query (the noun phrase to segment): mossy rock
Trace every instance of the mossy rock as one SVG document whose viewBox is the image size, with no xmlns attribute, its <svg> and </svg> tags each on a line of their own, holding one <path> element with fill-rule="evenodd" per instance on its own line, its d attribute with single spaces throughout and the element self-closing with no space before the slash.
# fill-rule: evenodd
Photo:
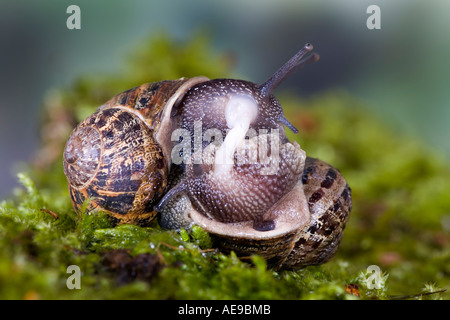
<svg viewBox="0 0 450 320">
<path fill-rule="evenodd" d="M 224 255 L 212 247 L 208 234 L 199 228 L 179 232 L 162 230 L 155 221 L 147 228 L 130 225 L 112 227 L 107 216 L 100 212 L 77 216 L 72 209 L 62 168 L 62 150 L 67 137 L 76 124 L 115 94 L 143 83 L 186 76 L 233 77 L 230 59 L 212 53 L 206 37 L 196 36 L 188 43 L 175 43 L 165 36 L 148 40 L 135 51 L 125 72 L 115 75 L 84 77 L 68 89 L 57 88 L 48 93 L 43 105 L 42 145 L 35 161 L 29 164 L 29 169 L 18 176 L 24 188 L 15 191 L 15 196 L 0 203 L 0 299 L 307 299 L 387 299 L 391 298 L 448 299 L 450 294 L 441 291 L 450 288 L 450 196 L 450 170 L 446 159 L 417 139 L 404 136 L 378 119 L 360 102 L 347 93 L 336 91 L 325 92 L 306 100 L 291 93 L 277 93 L 289 119 L 301 132 L 297 135 L 290 134 L 290 138 L 299 142 L 309 156 L 321 158 L 340 169 L 353 190 L 353 210 L 336 257 L 324 265 L 307 267 L 297 271 L 274 271 L 267 268 L 264 259 L 254 256 L 249 263 L 240 261 L 234 254 Z M 69 289 L 71 278 L 67 268 L 73 264 L 81 270 L 80 289 Z M 369 266 L 375 265 L 380 272 L 378 287 L 374 287 L 373 274 Z"/>
</svg>

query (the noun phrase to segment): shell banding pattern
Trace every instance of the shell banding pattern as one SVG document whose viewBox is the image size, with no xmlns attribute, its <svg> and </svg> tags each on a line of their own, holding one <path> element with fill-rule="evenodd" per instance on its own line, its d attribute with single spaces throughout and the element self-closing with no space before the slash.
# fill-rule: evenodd
<svg viewBox="0 0 450 320">
<path fill-rule="evenodd" d="M 348 220 L 352 205 L 351 196 L 351 190 L 343 176 L 338 170 L 327 163 L 317 159 L 307 157 L 301 182 L 308 204 L 311 215 L 311 221 L 299 233 L 298 239 L 293 247 L 291 252 L 285 261 L 283 267 L 289 269 L 296 269 L 308 265 L 315 265 L 323 263 L 329 260 L 334 256 L 341 241 L 346 224 Z"/>
<path fill-rule="evenodd" d="M 189 79 L 181 79 L 147 84 L 128 90 L 118 95 L 103 105 L 93 114 L 82 122 L 75 128 L 66 145 L 64 153 L 64 170 L 69 182 L 69 192 L 74 207 L 77 212 L 81 211 L 85 202 L 89 200 L 88 210 L 99 208 L 109 213 L 115 223 L 135 223 L 145 225 L 154 218 L 156 214 L 154 207 L 166 188 L 169 163 L 164 154 L 165 150 L 156 139 L 155 131 L 160 130 L 168 103 L 174 103 L 174 98 L 186 90 L 185 86 Z"/>
</svg>

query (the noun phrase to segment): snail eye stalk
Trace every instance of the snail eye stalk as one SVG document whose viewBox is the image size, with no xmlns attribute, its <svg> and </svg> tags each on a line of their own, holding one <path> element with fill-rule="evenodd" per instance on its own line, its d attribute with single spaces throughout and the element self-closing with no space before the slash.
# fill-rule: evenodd
<svg viewBox="0 0 450 320">
<path fill-rule="evenodd" d="M 260 86 L 260 90 L 263 95 L 267 97 L 278 87 L 278 85 L 290 75 L 310 63 L 315 62 L 319 60 L 319 56 L 316 52 L 311 54 L 305 58 L 306 55 L 313 50 L 313 46 L 308 43 L 300 50 L 264 83 Z"/>
</svg>

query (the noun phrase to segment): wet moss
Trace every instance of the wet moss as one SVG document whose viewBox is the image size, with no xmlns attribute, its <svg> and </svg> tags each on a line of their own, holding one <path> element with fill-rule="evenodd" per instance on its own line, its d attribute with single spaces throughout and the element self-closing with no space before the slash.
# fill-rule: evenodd
<svg viewBox="0 0 450 320">
<path fill-rule="evenodd" d="M 447 159 L 430 148 L 418 138 L 404 136 L 375 116 L 360 102 L 345 92 L 329 91 L 306 100 L 293 94 L 281 93 L 277 95 L 286 110 L 287 117 L 301 132 L 296 136 L 291 134 L 290 138 L 299 142 L 309 155 L 327 161 L 341 170 L 353 190 L 353 210 L 338 254 L 331 262 L 294 271 L 275 271 L 267 269 L 265 261 L 260 256 L 243 263 L 233 254 L 225 255 L 214 248 L 207 233 L 200 228 L 178 232 L 161 230 L 156 221 L 147 227 L 125 225 L 114 227 L 106 214 L 99 212 L 77 216 L 72 209 L 62 168 L 62 149 L 67 138 L 75 124 L 117 93 L 142 83 L 186 76 L 232 77 L 230 60 L 209 51 L 207 38 L 199 34 L 188 43 L 179 44 L 164 36 L 145 41 L 131 56 L 129 65 L 118 75 L 86 76 L 75 83 L 72 88 L 52 90 L 44 102 L 41 151 L 26 171 L 17 176 L 24 188 L 16 190 L 14 196 L 0 202 L 0 298 L 7 299 L 330 299 L 449 298 L 448 292 L 439 291 L 450 287 L 450 217 L 450 171 Z M 76 264 L 82 272 L 80 290 L 67 288 L 66 281 L 70 275 L 66 268 Z M 378 266 L 380 270 L 380 287 L 374 287 L 370 265 Z"/>
</svg>

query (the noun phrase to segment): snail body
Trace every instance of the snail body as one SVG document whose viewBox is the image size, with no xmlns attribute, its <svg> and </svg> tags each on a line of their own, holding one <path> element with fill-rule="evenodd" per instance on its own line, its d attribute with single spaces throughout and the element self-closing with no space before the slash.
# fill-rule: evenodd
<svg viewBox="0 0 450 320">
<path fill-rule="evenodd" d="M 269 267 L 276 269 L 298 269 L 308 265 L 317 265 L 328 261 L 334 256 L 339 245 L 351 210 L 351 190 L 343 176 L 338 170 L 327 163 L 310 157 L 306 157 L 301 172 L 301 177 L 293 188 L 265 214 L 273 214 L 273 223 L 276 227 L 260 230 L 256 229 L 253 221 L 224 223 L 205 216 L 193 204 L 185 189 L 181 193 L 175 188 L 170 191 L 176 195 L 166 195 L 171 199 L 163 203 L 159 220 L 161 226 L 167 229 L 189 229 L 195 224 L 209 232 L 214 243 L 222 251 L 228 253 L 234 251 L 238 257 L 247 258 L 254 254 L 262 255 L 267 261 Z"/>
<path fill-rule="evenodd" d="M 69 183 L 69 190 L 75 210 L 80 213 L 86 200 L 90 199 L 89 209 L 98 208 L 107 212 L 118 223 L 146 224 L 158 215 L 161 227 L 169 229 L 188 228 L 195 223 L 210 233 L 216 245 L 225 252 L 235 251 L 242 259 L 256 253 L 266 258 L 269 266 L 275 268 L 297 269 L 306 265 L 323 263 L 333 256 L 341 240 L 351 207 L 351 192 L 345 180 L 338 170 L 320 160 L 309 158 L 296 142 L 290 142 L 285 135 L 284 126 L 297 133 L 297 129 L 285 118 L 281 105 L 272 93 L 282 80 L 299 68 L 319 58 L 316 54 L 303 58 L 313 49 L 308 43 L 268 80 L 260 85 L 241 80 L 198 77 L 146 84 L 123 92 L 106 103 L 77 127 L 68 141 L 64 153 L 64 170 Z M 180 137 L 174 133 L 180 128 L 188 133 Z M 174 156 L 183 159 L 182 163 L 175 163 Z M 185 147 L 178 148 L 177 142 Z"/>
</svg>

